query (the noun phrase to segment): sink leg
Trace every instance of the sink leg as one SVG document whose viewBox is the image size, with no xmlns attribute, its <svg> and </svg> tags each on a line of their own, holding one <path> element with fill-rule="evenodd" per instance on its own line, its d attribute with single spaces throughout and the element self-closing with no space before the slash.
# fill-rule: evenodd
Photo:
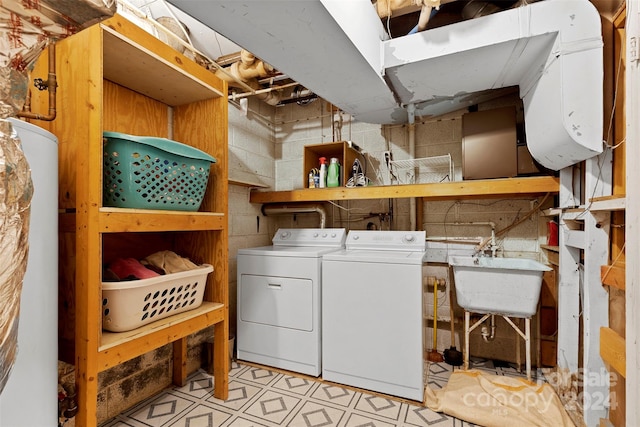
<svg viewBox="0 0 640 427">
<path fill-rule="evenodd" d="M 531 345 L 530 326 L 531 318 L 525 318 L 525 324 L 526 346 L 526 363 L 527 379 L 531 382 Z"/>
<path fill-rule="evenodd" d="M 464 323 L 465 335 L 465 341 L 463 365 L 464 370 L 468 370 L 469 364 L 469 334 L 470 312 L 469 312 L 465 310 L 465 319 Z"/>
</svg>

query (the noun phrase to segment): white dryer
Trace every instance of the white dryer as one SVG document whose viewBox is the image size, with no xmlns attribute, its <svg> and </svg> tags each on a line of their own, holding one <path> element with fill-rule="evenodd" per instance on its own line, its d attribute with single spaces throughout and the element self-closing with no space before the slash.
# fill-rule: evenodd
<svg viewBox="0 0 640 427">
<path fill-rule="evenodd" d="M 424 393 L 423 366 L 423 299 L 422 282 L 425 252 L 425 231 L 352 231 L 348 234 L 345 250 L 325 255 L 322 266 L 323 281 L 322 304 L 323 332 L 323 364 L 322 377 L 326 380 L 423 402 Z"/>
<path fill-rule="evenodd" d="M 345 248 L 346 229 L 307 229 L 279 229 L 274 237 L 272 246 L 242 249 L 238 251 L 237 266 L 238 313 L 237 318 L 237 358 L 243 360 L 319 377 L 321 370 L 321 265 L 323 255 Z"/>
</svg>

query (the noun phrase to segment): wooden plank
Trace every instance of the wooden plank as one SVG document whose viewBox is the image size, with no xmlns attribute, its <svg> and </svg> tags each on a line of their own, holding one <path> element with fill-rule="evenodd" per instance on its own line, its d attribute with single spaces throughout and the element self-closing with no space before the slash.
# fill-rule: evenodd
<svg viewBox="0 0 640 427">
<path fill-rule="evenodd" d="M 583 367 L 586 372 L 604 372 L 605 367 L 599 352 L 599 329 L 609 325 L 609 315 L 608 290 L 602 286 L 600 279 L 600 267 L 608 261 L 610 243 L 609 239 L 610 223 L 610 212 L 603 212 L 591 211 L 585 215 L 584 221 L 583 294 L 583 332 Z M 601 155 L 585 160 L 585 193 L 598 197 L 611 195 L 612 187 L 612 154 L 610 150 L 605 150 Z M 596 424 L 600 418 L 607 415 L 607 408 L 603 405 L 595 405 L 591 404 L 593 396 L 607 396 L 610 387 L 604 381 L 599 382 L 585 381 L 583 388 L 584 392 L 583 403 L 585 423 L 589 426 Z"/>
<path fill-rule="evenodd" d="M 633 426 L 640 426 L 640 368 L 640 301 L 640 238 L 640 191 L 638 187 L 640 180 L 640 168 L 635 166 L 640 156 L 640 123 L 637 119 L 640 115 L 640 62 L 626 57 L 625 64 L 625 115 L 630 118 L 626 124 L 626 159 L 628 164 L 634 166 L 627 168 L 626 180 L 627 196 L 626 200 L 627 204 L 625 215 L 626 255 L 631 261 L 626 269 L 626 337 L 626 349 L 628 372 L 626 392 L 626 401 L 630 403 L 626 407 L 626 425 Z M 632 41 L 637 44 L 640 31 L 640 4 L 636 1 L 628 1 L 626 14 L 630 19 L 626 20 L 626 48 L 629 52 Z"/>
<path fill-rule="evenodd" d="M 599 427 L 615 427 L 609 420 L 605 419 L 601 419 L 599 425 Z"/>
<path fill-rule="evenodd" d="M 546 253 L 547 259 L 550 264 L 558 266 L 559 264 L 559 246 L 540 245 L 540 247 L 546 251 Z"/>
<path fill-rule="evenodd" d="M 225 305 L 211 302 L 204 302 L 201 306 L 195 309 L 148 324 L 132 331 L 117 333 L 103 332 L 102 341 L 98 356 L 98 370 L 102 371 L 150 351 L 185 337 L 209 326 L 222 322 L 224 318 Z"/>
<path fill-rule="evenodd" d="M 96 403 L 98 394 L 97 353 L 101 332 L 100 287 L 95 284 L 100 282 L 102 270 L 99 262 L 101 251 L 100 235 L 97 231 L 97 207 L 101 202 L 101 190 L 94 184 L 100 181 L 102 160 L 101 127 L 92 125 L 101 122 L 101 108 L 103 100 L 102 83 L 102 64 L 101 31 L 97 25 L 56 43 L 57 79 L 59 86 L 68 89 L 57 93 L 57 117 L 53 124 L 53 131 L 59 139 L 59 209 L 76 208 L 76 199 L 84 202 L 77 207 L 75 230 L 75 253 L 71 254 L 76 263 L 74 271 L 75 277 L 68 290 L 73 294 L 73 303 L 62 321 L 74 323 L 74 344 L 76 389 L 79 412 L 74 419 L 78 427 L 95 425 L 97 417 Z M 69 272 L 64 272 L 65 277 L 69 277 Z"/>
<path fill-rule="evenodd" d="M 559 189 L 559 183 L 557 178 L 549 176 L 537 176 L 535 177 L 525 177 L 498 179 L 458 181 L 450 182 L 403 185 L 375 186 L 348 188 L 344 187 L 317 189 L 305 189 L 285 191 L 252 191 L 250 197 L 250 203 L 302 202 L 307 201 L 348 200 L 380 199 L 389 198 L 407 198 L 420 197 L 431 200 L 446 200 L 497 197 L 524 197 L 540 195 L 550 192 L 557 193 Z"/>
<path fill-rule="evenodd" d="M 604 361 L 612 367 L 617 373 L 626 378 L 626 362 L 625 339 L 608 327 L 600 327 L 600 355 Z"/>
<path fill-rule="evenodd" d="M 557 362 L 557 345 L 555 340 L 540 340 L 541 364 L 544 366 L 551 367 L 555 367 Z"/>
<path fill-rule="evenodd" d="M 625 271 L 626 269 L 624 265 L 602 265 L 601 268 L 601 280 L 604 285 L 611 286 L 625 291 Z"/>
<path fill-rule="evenodd" d="M 173 381 L 173 384 L 181 387 L 186 384 L 187 368 L 187 337 L 178 340 L 173 343 L 173 373 L 172 377 Z"/>
<path fill-rule="evenodd" d="M 197 212 L 187 212 L 152 210 L 108 208 L 100 208 L 100 231 L 104 233 L 132 232 L 172 231 L 176 230 L 185 231 L 208 230 L 221 230 L 225 228 L 227 221 L 223 213 Z"/>
<path fill-rule="evenodd" d="M 557 340 L 558 350 L 558 356 L 557 361 L 559 370 L 573 374 L 578 372 L 579 364 L 578 360 L 579 354 L 579 346 L 581 310 L 579 305 L 580 299 L 580 250 L 566 245 L 567 234 L 569 230 L 566 226 L 561 215 L 559 231 L 559 265 L 558 276 L 559 280 L 558 289 L 558 336 Z M 574 187 L 575 189 L 574 168 L 570 167 L 560 170 L 560 178 L 561 186 L 559 196 L 559 208 L 565 208 L 575 206 Z"/>
<path fill-rule="evenodd" d="M 552 216 L 557 216 L 561 214 L 562 212 L 563 211 L 559 208 L 550 208 L 543 210 L 541 213 L 541 215 L 549 217 Z"/>
<path fill-rule="evenodd" d="M 626 199 L 624 194 L 619 195 L 614 195 L 601 197 L 597 197 L 590 199 L 591 206 L 588 208 L 592 211 L 618 211 L 625 210 L 626 204 Z"/>
<path fill-rule="evenodd" d="M 182 105 L 214 97 L 226 96 L 225 85 L 208 70 L 194 62 L 139 27 L 131 24 L 119 14 L 101 23 L 104 34 L 104 78 L 130 88 L 170 106 Z M 161 84 L 170 80 L 171 84 Z"/>
<path fill-rule="evenodd" d="M 216 378 L 214 385 L 214 395 L 217 399 L 226 400 L 228 399 L 228 392 L 229 384 L 228 373 L 230 369 L 229 350 L 229 325 L 227 321 L 217 323 L 214 328 L 214 378 Z M 228 305 L 225 309 L 228 317 Z"/>
</svg>

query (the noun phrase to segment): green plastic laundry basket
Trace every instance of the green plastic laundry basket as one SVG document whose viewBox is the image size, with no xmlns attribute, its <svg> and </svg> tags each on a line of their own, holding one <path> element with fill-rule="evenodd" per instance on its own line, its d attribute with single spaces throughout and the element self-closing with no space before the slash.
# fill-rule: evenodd
<svg viewBox="0 0 640 427">
<path fill-rule="evenodd" d="M 129 135 L 123 133 L 104 131 L 103 136 L 103 205 L 113 207 L 147 209 L 197 211 L 203 199 L 207 186 L 211 164 L 216 162 L 215 158 L 204 152 L 193 147 L 165 138 Z"/>
</svg>

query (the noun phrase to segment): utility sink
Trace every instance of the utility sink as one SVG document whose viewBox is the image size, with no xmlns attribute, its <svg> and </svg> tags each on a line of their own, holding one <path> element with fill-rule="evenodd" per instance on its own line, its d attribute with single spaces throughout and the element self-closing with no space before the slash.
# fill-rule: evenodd
<svg viewBox="0 0 640 427">
<path fill-rule="evenodd" d="M 551 268 L 535 260 L 516 258 L 453 256 L 449 258 L 449 264 L 453 269 L 457 301 L 464 310 L 475 313 L 500 315 L 509 317 L 530 318 L 536 313 L 540 294 L 543 272 L 551 270 Z"/>
</svg>

